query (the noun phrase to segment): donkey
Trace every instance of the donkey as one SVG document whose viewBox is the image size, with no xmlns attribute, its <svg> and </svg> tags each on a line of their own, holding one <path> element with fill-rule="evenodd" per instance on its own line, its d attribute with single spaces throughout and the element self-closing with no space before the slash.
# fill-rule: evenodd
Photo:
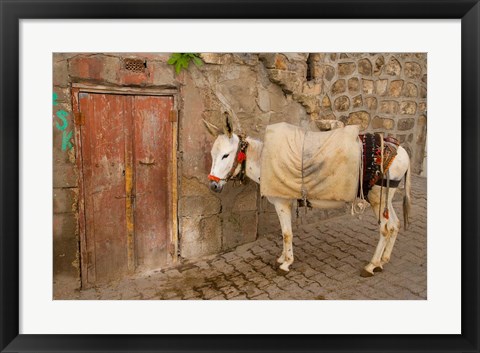
<svg viewBox="0 0 480 353">
<path fill-rule="evenodd" d="M 407 228 L 410 205 L 411 182 L 410 159 L 405 149 L 399 146 L 397 150 L 397 154 L 389 169 L 391 184 L 397 187 L 390 187 L 389 193 L 384 191 L 385 187 L 374 185 L 368 194 L 367 198 L 379 222 L 380 235 L 376 249 L 370 261 L 361 271 L 360 276 L 369 277 L 382 270 L 384 265 L 389 262 L 391 255 L 400 227 L 400 222 L 392 206 L 392 200 L 399 182 L 405 177 L 405 193 L 403 202 L 404 224 Z M 211 151 L 212 165 L 209 177 L 210 183 L 209 188 L 215 192 L 220 193 L 227 182 L 232 179 L 236 178 L 243 173 L 252 180 L 260 184 L 261 172 L 261 162 L 263 143 L 255 139 L 233 133 L 233 126 L 227 113 L 225 115 L 223 131 L 214 125 L 203 120 L 207 130 L 216 138 Z M 264 195 L 274 206 L 280 221 L 283 237 L 283 250 L 281 255 L 277 260 L 282 271 L 288 272 L 290 267 L 294 260 L 292 242 L 292 207 L 295 200 Z M 346 203 L 332 200 L 309 200 L 309 206 L 323 209 L 341 207 Z M 386 218 L 382 206 L 388 207 L 388 215 Z"/>
</svg>

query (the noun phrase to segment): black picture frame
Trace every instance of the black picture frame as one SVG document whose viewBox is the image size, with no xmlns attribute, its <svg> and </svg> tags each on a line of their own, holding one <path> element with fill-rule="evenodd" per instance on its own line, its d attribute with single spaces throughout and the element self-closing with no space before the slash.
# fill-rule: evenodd
<svg viewBox="0 0 480 353">
<path fill-rule="evenodd" d="M 374 352 L 479 352 L 479 264 L 478 203 L 479 197 L 478 158 L 480 136 L 479 131 L 479 81 L 480 6 L 478 0 L 297 0 L 247 0 L 243 1 L 209 0 L 156 0 L 124 1 L 48 0 L 28 1 L 0 0 L 1 26 L 0 162 L 0 224 L 1 228 L 0 247 L 0 348 L 2 352 L 242 352 Z M 19 31 L 19 19 L 31 19 L 126 18 L 150 19 L 155 18 L 225 18 L 275 18 L 294 19 L 321 18 L 340 19 L 344 18 L 423 19 L 461 19 L 462 93 L 461 107 L 462 167 L 461 173 L 462 193 L 461 298 L 462 333 L 458 335 L 250 335 L 246 336 L 226 335 L 19 335 Z M 448 192 L 448 184 L 457 181 L 445 180 L 445 187 Z M 266 319 L 265 325 L 275 324 Z"/>
</svg>

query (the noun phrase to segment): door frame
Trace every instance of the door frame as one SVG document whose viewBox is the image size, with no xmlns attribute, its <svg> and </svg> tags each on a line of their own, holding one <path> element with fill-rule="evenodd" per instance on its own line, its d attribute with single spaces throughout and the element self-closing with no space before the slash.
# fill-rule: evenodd
<svg viewBox="0 0 480 353">
<path fill-rule="evenodd" d="M 140 88 L 124 86 L 125 87 L 112 87 L 101 85 L 93 85 L 86 83 L 72 83 L 71 91 L 72 107 L 74 118 L 74 130 L 76 162 L 78 173 L 78 186 L 79 190 L 78 201 L 78 229 L 80 241 L 80 276 L 82 289 L 90 286 L 88 279 L 87 261 L 84 261 L 87 255 L 86 240 L 86 224 L 84 179 L 82 147 L 81 137 L 83 120 L 79 107 L 79 93 L 92 93 L 122 95 L 167 96 L 172 96 L 174 101 L 173 104 L 173 110 L 177 113 L 170 117 L 172 132 L 172 180 L 170 187 L 171 189 L 171 199 L 170 201 L 172 213 L 170 241 L 171 247 L 168 252 L 171 255 L 169 259 L 173 265 L 178 262 L 178 171 L 178 113 L 179 91 L 174 88 Z M 94 278 L 92 282 L 96 282 Z"/>
</svg>

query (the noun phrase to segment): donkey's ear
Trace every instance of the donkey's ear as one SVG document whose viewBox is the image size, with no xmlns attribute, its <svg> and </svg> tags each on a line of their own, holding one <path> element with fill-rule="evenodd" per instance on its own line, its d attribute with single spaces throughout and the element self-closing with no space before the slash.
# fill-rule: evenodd
<svg viewBox="0 0 480 353">
<path fill-rule="evenodd" d="M 225 120 L 224 129 L 224 133 L 229 137 L 231 137 L 233 132 L 233 126 L 231 118 L 228 112 L 224 112 Z"/>
<path fill-rule="evenodd" d="M 215 125 L 208 122 L 204 119 L 202 119 L 203 122 L 207 130 L 212 136 L 216 137 L 221 134 L 221 130 L 216 126 Z"/>
</svg>

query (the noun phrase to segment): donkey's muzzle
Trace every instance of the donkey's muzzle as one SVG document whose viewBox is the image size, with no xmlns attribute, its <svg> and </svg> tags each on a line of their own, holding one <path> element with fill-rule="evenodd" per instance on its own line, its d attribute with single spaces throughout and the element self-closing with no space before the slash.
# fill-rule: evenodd
<svg viewBox="0 0 480 353">
<path fill-rule="evenodd" d="M 215 192 L 220 193 L 222 191 L 223 187 L 223 185 L 221 185 L 217 182 L 215 181 L 211 181 L 210 184 L 210 190 Z"/>
</svg>

